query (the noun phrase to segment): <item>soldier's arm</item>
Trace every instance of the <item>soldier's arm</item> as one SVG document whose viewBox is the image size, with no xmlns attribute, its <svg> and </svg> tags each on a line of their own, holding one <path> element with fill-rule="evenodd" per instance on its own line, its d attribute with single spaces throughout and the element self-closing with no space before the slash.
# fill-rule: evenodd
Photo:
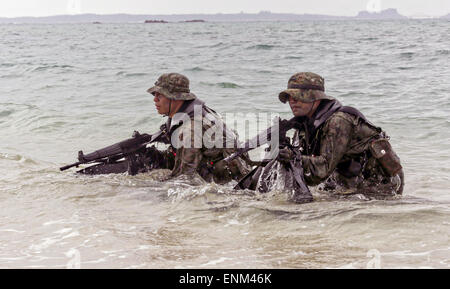
<svg viewBox="0 0 450 289">
<path fill-rule="evenodd" d="M 185 133 L 180 134 L 182 138 L 186 137 L 190 137 L 190 140 L 189 146 L 178 148 L 175 160 L 175 166 L 171 176 L 175 177 L 181 175 L 191 175 L 196 174 L 199 167 L 203 158 L 202 147 L 196 147 L 203 143 L 198 138 L 201 137 L 202 130 L 194 131 L 194 122 L 192 120 L 190 130 L 190 136 Z M 195 141 L 196 137 L 198 141 Z"/>
<path fill-rule="evenodd" d="M 354 127 L 352 122 L 340 113 L 338 113 L 328 120 L 324 127 L 321 140 L 320 155 L 318 156 L 302 156 L 302 160 L 305 173 L 305 180 L 310 185 L 315 185 L 327 179 L 331 175 L 342 158 L 346 151 L 352 135 Z"/>
<path fill-rule="evenodd" d="M 198 169 L 202 159 L 202 154 L 200 149 L 192 148 L 184 149 L 186 148 L 184 148 L 179 151 L 180 155 L 181 153 L 180 160 L 180 165 L 176 173 L 177 177 L 179 175 L 191 175 L 196 173 Z"/>
</svg>

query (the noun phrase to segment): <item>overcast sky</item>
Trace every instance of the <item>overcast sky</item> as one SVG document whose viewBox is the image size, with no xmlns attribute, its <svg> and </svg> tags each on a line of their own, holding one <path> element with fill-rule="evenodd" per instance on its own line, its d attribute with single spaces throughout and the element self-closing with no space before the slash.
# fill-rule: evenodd
<svg viewBox="0 0 450 289">
<path fill-rule="evenodd" d="M 115 13 L 144 14 L 177 14 L 200 13 L 237 13 L 241 12 L 254 13 L 265 11 L 302 14 L 306 13 L 351 16 L 355 15 L 362 10 L 371 10 L 395 8 L 402 14 L 408 16 L 428 15 L 433 16 L 441 16 L 450 13 L 450 0 L 223 0 L 219 1 L 211 0 L 0 0 L 0 17 L 39 16 L 85 13 L 110 14 Z"/>
</svg>

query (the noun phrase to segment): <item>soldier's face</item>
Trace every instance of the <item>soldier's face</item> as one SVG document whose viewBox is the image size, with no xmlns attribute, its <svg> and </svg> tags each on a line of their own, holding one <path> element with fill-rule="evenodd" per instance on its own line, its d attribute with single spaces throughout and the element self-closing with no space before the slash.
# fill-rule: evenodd
<svg viewBox="0 0 450 289">
<path fill-rule="evenodd" d="M 170 100 L 162 94 L 155 92 L 154 95 L 154 99 L 155 107 L 159 114 L 163 115 L 167 115 L 169 113 L 170 105 Z"/>
<path fill-rule="evenodd" d="M 290 95 L 289 100 L 289 104 L 291 109 L 294 116 L 299 117 L 303 116 L 307 116 L 311 113 L 313 109 L 314 103 L 307 103 L 296 100 L 292 97 Z"/>
</svg>

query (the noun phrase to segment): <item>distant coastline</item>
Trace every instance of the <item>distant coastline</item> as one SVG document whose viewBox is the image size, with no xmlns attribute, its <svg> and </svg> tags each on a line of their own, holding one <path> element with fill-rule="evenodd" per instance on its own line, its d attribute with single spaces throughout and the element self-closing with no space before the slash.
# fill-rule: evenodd
<svg viewBox="0 0 450 289">
<path fill-rule="evenodd" d="M 396 9 L 387 9 L 377 13 L 373 13 L 365 11 L 361 11 L 355 16 L 337 16 L 313 14 L 301 14 L 273 13 L 265 10 L 255 14 L 248 13 L 226 14 L 219 13 L 217 14 L 185 14 L 163 15 L 143 15 L 121 14 L 100 15 L 96 14 L 61 15 L 42 17 L 30 17 L 0 18 L 0 23 L 94 23 L 145 23 L 146 20 L 155 19 L 166 22 L 251 22 L 274 21 L 284 21 L 288 22 L 301 21 L 341 20 L 397 20 L 412 19 L 398 13 Z M 450 19 L 450 14 L 443 16 L 434 19 Z M 193 21 L 193 19 L 200 19 L 203 21 Z"/>
<path fill-rule="evenodd" d="M 145 20 L 144 24 L 145 23 L 148 23 L 146 24 L 153 23 L 168 23 L 167 21 L 163 20 Z"/>
<path fill-rule="evenodd" d="M 169 23 L 168 21 L 162 20 L 157 20 L 151 19 L 150 20 L 146 20 L 143 22 L 147 24 L 162 23 Z M 181 21 L 179 22 L 192 23 L 203 23 L 207 21 L 200 19 L 195 19 L 193 20 L 189 20 Z"/>
</svg>

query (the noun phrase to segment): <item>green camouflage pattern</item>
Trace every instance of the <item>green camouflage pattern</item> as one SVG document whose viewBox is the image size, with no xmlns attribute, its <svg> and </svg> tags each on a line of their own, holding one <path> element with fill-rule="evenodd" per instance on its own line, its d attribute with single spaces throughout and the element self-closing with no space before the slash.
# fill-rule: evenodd
<svg viewBox="0 0 450 289">
<path fill-rule="evenodd" d="M 353 115 L 342 112 L 337 112 L 331 116 L 321 128 L 316 133 L 314 137 L 319 143 L 317 148 L 306 149 L 307 154 L 302 156 L 302 162 L 305 173 L 305 179 L 308 185 L 317 185 L 322 183 L 328 188 L 345 194 L 352 193 L 358 193 L 376 196 L 401 194 L 404 186 L 403 171 L 400 171 L 397 176 L 392 177 L 386 174 L 378 160 L 368 154 L 370 142 L 379 135 L 379 131 L 370 126 Z M 359 163 L 362 168 L 358 175 L 346 176 L 340 169 L 341 165 L 352 160 Z M 297 131 L 294 140 L 302 147 L 307 147 L 307 142 L 305 138 L 305 131 L 301 132 Z M 363 156 L 368 156 L 367 160 L 363 161 Z"/>
<path fill-rule="evenodd" d="M 195 94 L 190 92 L 189 83 L 189 79 L 185 76 L 181 74 L 177 73 L 168 73 L 160 76 L 153 87 L 149 88 L 147 92 L 154 95 L 155 92 L 161 93 L 166 97 L 173 100 L 191 100 L 196 98 Z"/>
<path fill-rule="evenodd" d="M 332 100 L 334 98 L 325 94 L 324 79 L 320 75 L 310 72 L 301 72 L 293 75 L 289 80 L 287 89 L 283 91 L 279 94 L 279 100 L 284 103 L 286 103 L 291 95 L 295 100 L 297 100 L 308 103 L 314 102 L 316 100 L 327 99 Z"/>
<path fill-rule="evenodd" d="M 223 184 L 233 180 L 238 181 L 252 170 L 242 158 L 238 158 L 226 165 L 223 161 L 215 162 L 216 160 L 225 158 L 233 153 L 236 149 L 220 148 L 208 148 L 204 147 L 200 148 L 195 148 L 195 143 L 202 140 L 205 133 L 212 126 L 201 122 L 197 125 L 201 125 L 203 131 L 194 132 L 195 122 L 192 118 L 192 123 L 187 127 L 191 130 L 189 134 L 191 138 L 191 144 L 189 148 L 181 147 L 176 150 L 175 162 L 171 176 L 174 177 L 178 177 L 184 175 L 190 176 L 194 175 L 198 175 L 208 182 L 214 182 L 219 184 Z M 184 133 L 180 133 L 180 139 L 184 137 Z"/>
</svg>

